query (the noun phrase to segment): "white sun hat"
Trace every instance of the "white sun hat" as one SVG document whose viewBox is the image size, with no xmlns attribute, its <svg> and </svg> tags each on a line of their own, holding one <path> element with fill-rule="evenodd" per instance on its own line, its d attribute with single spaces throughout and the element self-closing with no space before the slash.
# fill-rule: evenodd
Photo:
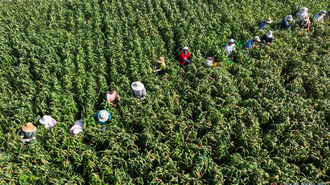
<svg viewBox="0 0 330 185">
<path fill-rule="evenodd" d="M 286 20 L 292 21 L 293 19 L 292 15 L 288 15 L 286 18 Z"/>
<path fill-rule="evenodd" d="M 235 39 L 229 39 L 228 43 L 229 42 L 232 42 L 233 44 L 234 40 Z"/>
<path fill-rule="evenodd" d="M 325 12 L 327 11 L 323 10 L 319 13 L 325 15 L 327 13 Z"/>
<path fill-rule="evenodd" d="M 188 47 L 186 46 L 182 49 L 184 50 L 188 50 Z"/>
<path fill-rule="evenodd" d="M 40 120 L 39 118 L 39 121 L 42 125 L 51 124 L 52 122 L 53 117 L 52 119 L 52 117 L 48 115 L 44 115 Z"/>
<path fill-rule="evenodd" d="M 80 133 L 81 131 L 82 130 L 78 128 L 74 128 L 76 129 L 73 129 L 73 134 L 76 135 Z"/>
<path fill-rule="evenodd" d="M 108 120 L 109 119 L 109 115 L 107 111 L 103 110 L 101 110 L 98 115 L 98 120 L 102 122 L 104 122 Z"/>
<path fill-rule="evenodd" d="M 134 82 L 131 84 L 131 88 L 135 91 L 140 91 L 144 89 L 144 86 L 141 82 L 137 81 L 138 82 Z"/>
<path fill-rule="evenodd" d="M 273 34 L 272 36 L 273 32 L 271 31 L 270 31 L 265 35 L 269 38 L 272 38 Z"/>
</svg>

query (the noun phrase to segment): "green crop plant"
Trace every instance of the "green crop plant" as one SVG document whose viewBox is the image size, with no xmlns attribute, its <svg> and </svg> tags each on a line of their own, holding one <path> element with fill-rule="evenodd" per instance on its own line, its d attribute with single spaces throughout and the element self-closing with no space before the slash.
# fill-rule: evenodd
<svg viewBox="0 0 330 185">
<path fill-rule="evenodd" d="M 280 30 L 278 24 L 287 15 L 295 15 L 303 5 L 308 7 L 310 18 L 323 9 L 329 10 L 328 1 L 262 1 L 158 0 L 132 1 L 111 0 L 25 1 L 1 1 L 0 16 L 0 174 L 1 184 L 254 184 L 318 182 L 329 183 L 329 88 L 330 58 L 329 19 L 325 18 L 325 23 L 312 22 L 310 31 L 302 34 L 295 25 L 291 30 Z M 256 35 L 261 36 L 269 30 L 274 31 L 274 41 L 271 46 L 254 49 L 249 53 L 241 46 L 236 45 L 235 61 L 229 66 L 223 48 L 230 38 L 235 39 L 235 43 L 245 43 Z M 29 120 L 38 128 L 37 139 L 28 147 L 19 140 L 21 126 Z M 100 130 L 93 117 L 96 112 L 103 109 L 109 110 L 112 116 L 106 131 Z M 143 101 L 137 100 L 131 95 L 130 84 L 135 81 L 141 81 L 146 86 L 147 98 Z M 177 60 L 183 46 L 188 46 L 194 58 L 194 64 L 180 68 Z M 117 107 L 113 107 L 104 99 L 109 86 L 115 86 L 122 99 Z M 161 81 L 158 75 L 151 73 L 159 56 L 164 56 L 168 70 Z M 45 114 L 53 116 L 58 122 L 57 126 L 48 131 L 37 121 Z M 69 129 L 77 119 L 85 120 L 83 135 L 71 136 Z M 274 22 L 268 26 L 266 31 L 256 30 L 258 22 L 270 16 Z M 213 68 L 204 68 L 205 57 L 213 56 L 218 65 Z"/>
</svg>

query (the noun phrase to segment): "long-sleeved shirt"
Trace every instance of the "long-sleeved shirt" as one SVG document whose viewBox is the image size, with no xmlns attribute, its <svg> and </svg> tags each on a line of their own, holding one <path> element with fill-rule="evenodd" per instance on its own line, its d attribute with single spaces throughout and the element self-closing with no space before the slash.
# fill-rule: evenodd
<svg viewBox="0 0 330 185">
<path fill-rule="evenodd" d="M 134 97 L 138 98 L 139 99 L 145 99 L 147 92 L 146 94 L 146 90 L 144 87 L 142 90 L 138 91 L 132 90 Z"/>
<path fill-rule="evenodd" d="M 163 72 L 166 68 L 166 65 L 164 61 L 163 63 L 159 64 L 159 66 L 160 68 L 155 70 L 155 72 L 159 72 L 163 70 Z"/>
<path fill-rule="evenodd" d="M 293 23 L 292 25 L 292 21 L 291 24 L 288 24 L 288 21 L 284 18 L 281 23 L 280 26 L 281 29 L 284 29 L 292 27 Z"/>
<path fill-rule="evenodd" d="M 322 21 L 323 18 L 324 20 L 324 15 L 323 15 L 319 13 L 317 13 L 314 17 L 315 20 L 318 21 Z"/>
<path fill-rule="evenodd" d="M 116 94 L 118 93 L 116 92 L 115 92 L 112 94 L 110 94 L 109 90 L 106 95 L 106 98 L 108 102 L 112 102 L 119 98 L 120 98 L 120 96 Z"/>
<path fill-rule="evenodd" d="M 225 53 L 229 56 L 231 56 L 236 49 L 234 44 L 233 44 L 230 46 L 227 44 L 224 49 L 225 49 Z"/>
<path fill-rule="evenodd" d="M 249 49 L 253 47 L 254 45 L 253 39 L 250 40 L 246 43 L 245 48 Z"/>
<path fill-rule="evenodd" d="M 185 60 L 188 60 L 191 56 L 189 52 L 187 52 L 186 56 L 183 51 L 180 55 L 179 60 L 180 65 L 184 65 L 185 64 Z"/>
<path fill-rule="evenodd" d="M 264 21 L 260 21 L 259 24 L 259 29 L 264 30 L 266 29 L 267 25 L 268 24 Z"/>
<path fill-rule="evenodd" d="M 24 131 L 22 131 L 21 136 L 22 137 L 24 138 L 22 139 L 36 139 L 36 133 L 37 129 L 35 129 L 35 130 L 30 132 Z"/>
<path fill-rule="evenodd" d="M 266 43 L 270 42 L 268 43 L 272 43 L 273 39 L 273 37 L 270 38 L 265 35 L 267 34 L 263 35 L 261 38 L 261 41 L 265 41 Z"/>
</svg>

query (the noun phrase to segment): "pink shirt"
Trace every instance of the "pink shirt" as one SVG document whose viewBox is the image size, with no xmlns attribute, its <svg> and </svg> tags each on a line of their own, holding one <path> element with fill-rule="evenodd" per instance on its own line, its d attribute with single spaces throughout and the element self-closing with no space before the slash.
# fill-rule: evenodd
<svg viewBox="0 0 330 185">
<path fill-rule="evenodd" d="M 106 98 L 108 102 L 111 102 L 119 98 L 120 96 L 116 94 L 118 93 L 114 92 L 113 95 L 112 93 L 111 95 L 109 90 L 106 95 Z"/>
</svg>

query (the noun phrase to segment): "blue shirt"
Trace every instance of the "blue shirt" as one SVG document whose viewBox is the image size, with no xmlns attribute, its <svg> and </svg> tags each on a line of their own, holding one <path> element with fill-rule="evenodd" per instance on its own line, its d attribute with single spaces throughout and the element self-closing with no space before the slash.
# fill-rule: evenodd
<svg viewBox="0 0 330 185">
<path fill-rule="evenodd" d="M 261 21 L 260 23 L 259 21 L 259 29 L 264 30 L 265 30 L 267 25 L 265 21 Z"/>
<path fill-rule="evenodd" d="M 98 114 L 99 116 L 100 111 L 103 111 L 101 110 L 99 111 L 98 111 L 94 117 L 96 119 L 97 119 L 100 125 L 102 125 L 106 124 L 106 121 L 104 122 L 99 121 L 98 118 Z M 109 121 L 111 119 L 111 115 L 108 111 L 104 110 L 108 113 L 109 117 L 107 121 Z"/>
<path fill-rule="evenodd" d="M 288 28 L 292 26 L 292 21 L 290 25 L 288 23 L 286 19 L 284 18 L 281 23 L 280 25 L 282 30 L 283 29 Z"/>
<path fill-rule="evenodd" d="M 251 40 L 250 40 L 246 43 L 245 48 L 251 49 L 249 48 L 253 47 L 254 43 L 252 38 Z"/>
</svg>

